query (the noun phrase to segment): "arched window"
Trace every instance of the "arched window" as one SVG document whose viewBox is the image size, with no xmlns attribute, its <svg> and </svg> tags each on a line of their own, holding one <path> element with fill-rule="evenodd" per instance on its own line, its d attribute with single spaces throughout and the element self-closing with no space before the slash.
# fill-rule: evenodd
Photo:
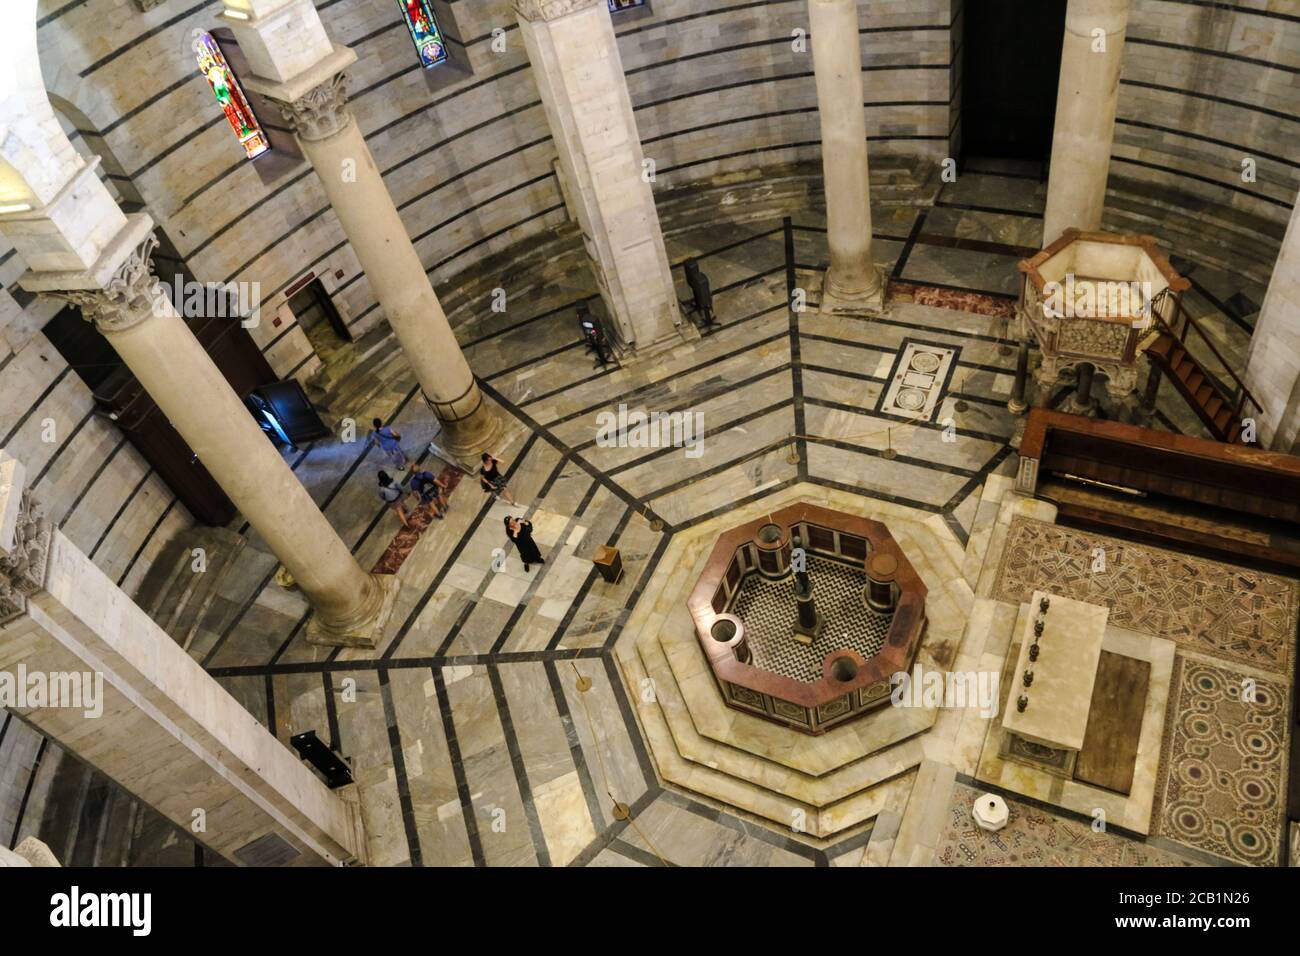
<svg viewBox="0 0 1300 956">
<path fill-rule="evenodd" d="M 254 159 L 271 149 L 270 144 L 216 41 L 211 34 L 197 29 L 194 33 L 193 48 L 200 72 L 204 75 L 246 154 L 247 158 Z"/>
<path fill-rule="evenodd" d="M 448 57 L 444 39 L 428 0 L 399 0 L 406 25 L 414 43 L 423 68 L 428 69 L 446 62 Z"/>
</svg>

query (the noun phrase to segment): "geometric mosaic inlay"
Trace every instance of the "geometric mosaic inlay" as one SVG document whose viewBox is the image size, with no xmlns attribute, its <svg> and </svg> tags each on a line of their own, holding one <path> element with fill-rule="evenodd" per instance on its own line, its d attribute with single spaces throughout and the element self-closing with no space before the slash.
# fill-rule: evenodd
<svg viewBox="0 0 1300 956">
<path fill-rule="evenodd" d="M 1155 816 L 1159 835 L 1244 864 L 1277 865 L 1280 857 L 1286 784 L 1284 773 L 1287 695 L 1284 685 L 1255 678 L 1253 702 L 1243 701 L 1243 682 L 1248 675 L 1182 656 L 1175 663 L 1169 722 L 1162 753 L 1162 773 Z"/>
<path fill-rule="evenodd" d="M 1192 650 L 1284 674 L 1289 672 L 1290 648 L 1295 639 L 1298 583 L 1278 576 L 1020 517 L 1012 523 L 993 595 L 1012 604 L 1028 602 L 1035 588 L 1110 608 L 1110 622 L 1118 626 L 1169 639 Z M 1095 548 L 1104 549 L 1105 571 L 1092 571 Z"/>
<path fill-rule="evenodd" d="M 956 867 L 973 866 L 1065 866 L 1088 867 L 1139 866 L 1194 866 L 1199 865 L 1170 852 L 1104 831 L 1094 831 L 1089 824 L 1057 816 L 1031 805 L 1008 799 L 1010 817 L 1006 826 L 997 832 L 986 831 L 977 826 L 972 816 L 972 806 L 981 791 L 958 783 L 941 824 L 943 828 L 936 845 L 935 865 Z"/>
<path fill-rule="evenodd" d="M 895 363 L 890 381 L 881 397 L 879 411 L 922 421 L 930 421 L 940 401 L 957 354 L 958 349 L 904 339 L 903 347 Z"/>
</svg>

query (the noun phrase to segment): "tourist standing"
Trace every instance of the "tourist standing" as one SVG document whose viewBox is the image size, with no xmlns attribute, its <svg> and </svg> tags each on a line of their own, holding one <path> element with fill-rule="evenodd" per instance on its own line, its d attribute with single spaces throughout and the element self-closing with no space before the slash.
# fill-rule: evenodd
<svg viewBox="0 0 1300 956">
<path fill-rule="evenodd" d="M 449 498 L 444 481 L 430 471 L 419 469 L 413 462 L 410 467 L 409 487 L 419 498 L 422 505 L 431 506 L 434 516 L 439 519 L 443 518 L 449 507 Z"/>
<path fill-rule="evenodd" d="M 692 258 L 685 261 L 684 267 L 687 283 L 691 290 L 695 310 L 699 313 L 701 325 L 706 329 L 715 324 L 711 286 L 707 276 L 700 270 L 697 260 Z"/>
<path fill-rule="evenodd" d="M 484 452 L 481 457 L 482 464 L 479 470 L 480 483 L 485 493 L 493 494 L 499 498 L 503 498 L 511 505 L 517 504 L 507 486 L 505 478 L 500 469 L 501 461 L 490 453 Z"/>
<path fill-rule="evenodd" d="M 400 444 L 401 435 L 392 428 L 383 425 L 381 419 L 375 418 L 372 422 L 373 427 L 370 436 L 370 444 L 379 446 L 395 468 L 405 470 L 408 466 L 408 459 Z"/>
<path fill-rule="evenodd" d="M 516 548 L 524 565 L 524 571 L 528 572 L 532 564 L 543 564 L 544 560 L 539 549 L 532 536 L 533 526 L 531 522 L 527 520 L 508 516 L 505 520 L 505 527 L 507 535 Z"/>
<path fill-rule="evenodd" d="M 391 476 L 385 471 L 381 470 L 378 474 L 378 495 L 398 516 L 403 528 L 409 528 L 410 524 L 404 505 L 408 491 L 399 483 L 394 482 Z"/>
</svg>

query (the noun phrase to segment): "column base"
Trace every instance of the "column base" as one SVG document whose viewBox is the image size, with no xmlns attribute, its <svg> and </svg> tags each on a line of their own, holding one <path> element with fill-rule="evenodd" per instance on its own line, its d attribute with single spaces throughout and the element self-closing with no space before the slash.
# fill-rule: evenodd
<svg viewBox="0 0 1300 956">
<path fill-rule="evenodd" d="M 486 451 L 493 451 L 502 431 L 502 424 L 498 412 L 482 400 L 476 410 L 466 417 L 453 421 L 439 420 L 443 428 L 433 440 L 437 445 L 457 460 L 477 467 L 479 456 Z"/>
<path fill-rule="evenodd" d="M 352 647 L 371 649 L 378 647 L 383 638 L 386 625 L 393 612 L 400 587 L 400 582 L 396 575 L 380 574 L 369 574 L 374 588 L 374 596 L 366 609 L 353 619 L 345 622 L 328 621 L 318 614 L 314 615 L 308 626 L 305 638 L 308 643 L 321 646 Z"/>
<path fill-rule="evenodd" d="M 639 343 L 632 347 L 622 344 L 612 346 L 621 366 L 627 366 L 636 364 L 671 351 L 679 345 L 702 340 L 702 335 L 696 326 L 688 321 L 684 321 L 668 334 L 648 344 Z"/>
<path fill-rule="evenodd" d="M 1094 417 L 1099 409 L 1099 404 L 1095 398 L 1087 402 L 1080 402 L 1076 393 L 1072 392 L 1068 398 L 1061 404 L 1060 411 L 1069 414 L 1085 417 Z"/>
<path fill-rule="evenodd" d="M 798 620 L 792 625 L 792 640 L 805 645 L 812 645 L 821 635 L 824 629 L 825 621 L 821 614 L 814 611 L 814 624 L 809 626 Z"/>
<path fill-rule="evenodd" d="M 877 281 L 872 289 L 862 290 L 848 290 L 835 286 L 830 269 L 824 274 L 818 300 L 819 304 L 818 312 L 825 315 L 842 314 L 874 315 L 881 316 L 886 315 L 887 279 L 879 270 L 875 269 Z"/>
</svg>

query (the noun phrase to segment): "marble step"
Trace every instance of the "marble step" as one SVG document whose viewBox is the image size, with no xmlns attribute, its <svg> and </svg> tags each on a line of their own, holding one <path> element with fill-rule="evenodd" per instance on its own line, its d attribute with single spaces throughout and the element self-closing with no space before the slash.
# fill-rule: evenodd
<svg viewBox="0 0 1300 956">
<path fill-rule="evenodd" d="M 406 393 L 415 378 L 394 338 L 381 343 L 375 353 L 356 366 L 325 395 L 322 403 L 327 409 L 326 419 L 336 423 L 344 417 L 356 420 L 358 435 L 363 435 L 370 426 L 370 419 L 374 417 L 386 418 L 390 409 L 376 408 L 377 400 L 382 396 L 396 392 Z"/>
<path fill-rule="evenodd" d="M 636 644 L 642 659 L 659 653 L 669 669 L 667 680 L 675 687 L 685 706 L 685 714 L 697 735 L 811 779 L 827 777 L 928 728 L 934 722 L 934 711 L 890 707 L 830 733 L 813 737 L 775 724 L 770 721 L 729 708 L 723 700 L 692 631 L 675 643 L 661 633 Z"/>
<path fill-rule="evenodd" d="M 1002 500 L 1014 486 L 1014 479 L 1008 476 L 994 474 L 989 476 L 981 487 L 977 505 L 962 563 L 962 575 L 973 590 L 977 587 L 994 528 L 997 522 Z"/>
<path fill-rule="evenodd" d="M 181 532 L 172 539 L 151 567 L 135 597 L 136 602 L 180 645 L 188 649 L 210 608 L 220 592 L 221 585 L 244 551 L 247 539 L 229 529 L 197 526 Z M 201 572 L 195 570 L 196 552 L 201 548 L 205 562 Z"/>
<path fill-rule="evenodd" d="M 1011 523 L 1015 517 L 1021 516 L 1054 523 L 1057 512 L 1056 506 L 1048 501 L 1026 496 L 1007 488 L 998 504 L 997 518 L 989 534 L 984 558 L 980 565 L 978 579 L 974 589 L 976 599 L 992 597 L 995 586 L 1005 544 Z"/>
<path fill-rule="evenodd" d="M 1188 215 L 1186 205 L 1180 205 L 1177 197 L 1170 199 L 1149 196 L 1145 191 L 1131 192 L 1125 189 L 1111 189 L 1108 195 L 1104 227 L 1113 230 L 1155 235 L 1165 252 L 1176 258 L 1189 259 L 1235 275 L 1244 275 L 1262 285 L 1267 285 L 1280 245 L 1280 238 L 1259 227 L 1260 222 L 1252 217 L 1239 221 L 1217 214 L 1213 207 L 1198 210 L 1196 215 Z"/>
<path fill-rule="evenodd" d="M 679 755 L 695 764 L 701 764 L 813 807 L 825 808 L 900 775 L 919 763 L 923 756 L 921 744 L 916 734 L 926 726 L 919 721 L 913 735 L 868 755 L 864 754 L 821 776 L 805 774 L 781 763 L 703 736 L 696 729 L 685 701 L 658 642 L 647 641 L 637 646 L 643 672 L 653 680 L 657 699 Z M 794 731 L 772 726 L 773 735 L 788 738 L 791 749 L 796 749 L 809 738 Z M 866 719 L 889 715 L 887 710 Z"/>
<path fill-rule="evenodd" d="M 769 822 L 816 846 L 823 845 L 832 838 L 842 838 L 872 820 L 884 810 L 897 810 L 902 807 L 911 788 L 913 773 L 909 772 L 830 806 L 818 808 L 753 784 L 710 767 L 689 761 L 677 754 L 668 726 L 658 705 L 644 702 L 637 696 L 637 714 L 644 732 L 651 742 L 651 754 L 659 774 L 665 783 L 719 802 L 727 807 Z M 615 655 L 625 679 L 632 686 L 639 686 L 646 676 L 636 655 Z"/>
</svg>

